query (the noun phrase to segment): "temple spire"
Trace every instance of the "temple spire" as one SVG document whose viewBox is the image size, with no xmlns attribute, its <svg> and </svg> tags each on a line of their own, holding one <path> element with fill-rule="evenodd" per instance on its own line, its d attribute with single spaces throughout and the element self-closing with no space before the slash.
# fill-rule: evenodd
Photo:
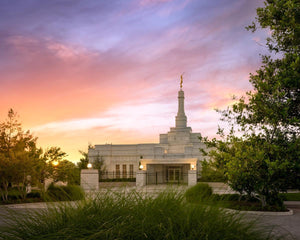
<svg viewBox="0 0 300 240">
<path fill-rule="evenodd" d="M 187 126 L 187 118 L 185 114 L 184 107 L 184 91 L 182 89 L 183 77 L 183 73 L 181 76 L 180 87 L 180 89 L 178 93 L 178 112 L 176 118 L 176 128 L 186 128 Z"/>
</svg>

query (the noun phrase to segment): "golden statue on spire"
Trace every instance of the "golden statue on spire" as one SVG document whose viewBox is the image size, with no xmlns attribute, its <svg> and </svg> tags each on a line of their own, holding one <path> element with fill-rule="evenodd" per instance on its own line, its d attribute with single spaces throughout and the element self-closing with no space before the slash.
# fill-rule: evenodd
<svg viewBox="0 0 300 240">
<path fill-rule="evenodd" d="M 180 85 L 180 89 L 182 89 L 183 79 L 183 74 L 185 73 L 181 74 L 181 75 L 180 79 L 181 77 Z"/>
</svg>

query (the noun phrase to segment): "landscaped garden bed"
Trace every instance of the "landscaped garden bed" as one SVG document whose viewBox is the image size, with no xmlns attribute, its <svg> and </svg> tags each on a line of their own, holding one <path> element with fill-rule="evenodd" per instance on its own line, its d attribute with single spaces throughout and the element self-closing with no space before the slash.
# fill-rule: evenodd
<svg viewBox="0 0 300 240">
<path fill-rule="evenodd" d="M 193 204 L 187 203 L 183 194 L 174 192 L 166 192 L 162 193 L 157 197 L 146 196 L 140 193 L 134 191 L 130 192 L 116 192 L 109 191 L 98 195 L 92 199 L 88 199 L 78 202 L 74 205 L 64 203 L 54 208 L 50 208 L 26 215 L 21 213 L 10 211 L 10 219 L 14 224 L 4 227 L 0 227 L 1 234 L 0 239 L 95 239 L 172 239 L 176 240 L 189 239 L 208 239 L 212 240 L 226 239 L 237 240 L 239 239 L 250 240 L 270 239 L 270 231 L 256 224 L 254 220 L 244 219 L 243 216 L 233 212 L 229 212 L 217 206 L 209 206 L 201 204 Z"/>
<path fill-rule="evenodd" d="M 84 197 L 84 193 L 80 186 L 76 185 L 62 186 L 56 186 L 52 184 L 51 184 L 47 190 L 48 191 L 44 192 L 40 190 L 34 190 L 31 192 L 27 194 L 25 194 L 21 192 L 16 188 L 11 188 L 8 193 L 7 200 L 4 201 L 2 198 L 0 201 L 0 205 L 10 204 L 27 203 L 38 202 L 61 201 L 65 201 L 82 200 Z"/>
<path fill-rule="evenodd" d="M 198 183 L 196 186 L 192 187 L 186 191 L 185 196 L 187 201 L 193 203 L 213 205 L 223 206 L 221 207 L 228 208 L 243 211 L 274 211 L 272 212 L 288 211 L 284 204 L 280 205 L 268 205 L 263 207 L 259 199 L 253 196 L 249 197 L 245 195 L 233 194 L 214 194 L 211 187 L 207 184 L 202 183 Z M 280 198 L 284 201 L 300 201 L 300 193 L 299 192 L 295 193 L 280 193 Z"/>
</svg>

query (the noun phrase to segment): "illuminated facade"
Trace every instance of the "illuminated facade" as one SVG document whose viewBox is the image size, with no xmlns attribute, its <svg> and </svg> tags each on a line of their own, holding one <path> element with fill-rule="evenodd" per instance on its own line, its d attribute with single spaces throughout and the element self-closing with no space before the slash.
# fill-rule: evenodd
<svg viewBox="0 0 300 240">
<path fill-rule="evenodd" d="M 160 134 L 160 139 L 159 143 L 147 144 L 127 144 L 115 145 L 109 144 L 101 145 L 97 145 L 93 148 L 89 149 L 89 159 L 93 162 L 95 158 L 100 157 L 103 159 L 107 172 L 103 177 L 112 178 L 130 178 L 135 177 L 136 172 L 140 169 L 146 172 L 147 174 L 146 180 L 147 184 L 158 183 L 181 182 L 188 182 L 188 174 L 189 170 L 199 170 L 200 163 L 202 159 L 202 155 L 199 150 L 199 148 L 204 148 L 204 144 L 199 141 L 200 133 L 193 133 L 191 127 L 187 127 L 187 118 L 184 109 L 184 92 L 182 89 L 182 81 L 178 96 L 178 112 L 175 121 L 175 127 L 171 127 L 169 132 L 165 134 Z"/>
</svg>

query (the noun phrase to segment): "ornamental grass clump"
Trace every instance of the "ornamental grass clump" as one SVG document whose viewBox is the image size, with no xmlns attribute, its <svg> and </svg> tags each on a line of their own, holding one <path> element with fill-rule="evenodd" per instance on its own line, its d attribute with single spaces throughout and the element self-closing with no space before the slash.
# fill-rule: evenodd
<svg viewBox="0 0 300 240">
<path fill-rule="evenodd" d="M 53 201 L 71 201 L 80 200 L 84 199 L 84 193 L 83 189 L 79 186 L 75 185 L 59 186 L 57 186 L 52 183 L 48 188 L 45 194 L 44 195 L 44 200 L 49 202 Z"/>
<path fill-rule="evenodd" d="M 253 221 L 244 221 L 242 216 L 235 213 L 230 213 L 216 207 L 208 206 L 204 206 L 200 204 L 190 204 L 186 202 L 182 193 L 166 192 L 154 197 L 133 191 L 129 192 L 124 191 L 119 193 L 107 191 L 84 201 L 80 201 L 75 204 L 69 204 L 61 203 L 57 205 L 50 205 L 46 210 L 27 214 L 11 213 L 11 224 L 6 227 L 1 227 L 0 232 L 1 234 L 0 239 L 14 240 L 23 239 L 109 239 L 151 239 L 155 240 L 164 239 L 182 240 L 183 239 L 207 239 L 211 240 L 228 239 L 232 240 L 237 239 L 251 240 L 271 239 L 270 235 L 264 230 L 259 230 Z"/>
</svg>

